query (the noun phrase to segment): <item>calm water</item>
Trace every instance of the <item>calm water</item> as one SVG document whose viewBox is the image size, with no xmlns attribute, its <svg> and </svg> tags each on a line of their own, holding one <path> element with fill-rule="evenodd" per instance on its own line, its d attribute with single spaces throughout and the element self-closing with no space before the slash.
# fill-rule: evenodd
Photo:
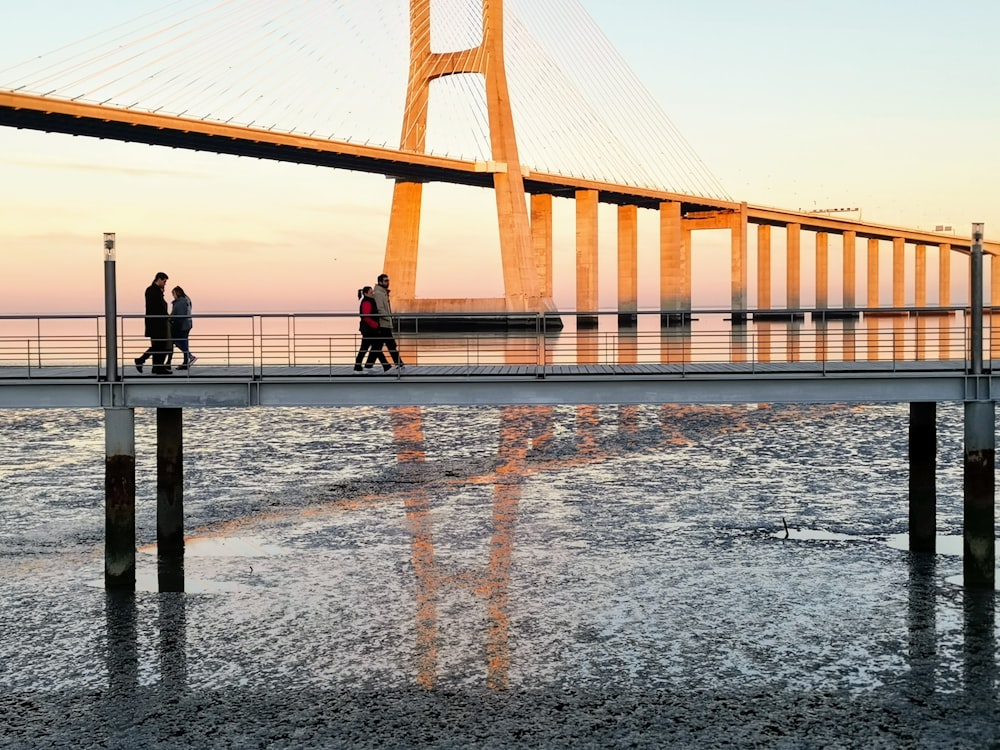
<svg viewBox="0 0 1000 750">
<path fill-rule="evenodd" d="M 185 415 L 185 508 L 189 537 L 182 593 L 159 593 L 155 547 L 155 412 L 137 411 L 138 593 L 111 597 L 103 591 L 103 414 L 83 411 L 0 412 L 0 742 L 9 747 L 993 747 L 998 740 L 995 601 L 965 593 L 953 538 L 961 535 L 961 405 L 939 405 L 938 525 L 942 552 L 929 561 L 905 553 L 908 407 L 650 407 L 186 410 Z"/>
</svg>

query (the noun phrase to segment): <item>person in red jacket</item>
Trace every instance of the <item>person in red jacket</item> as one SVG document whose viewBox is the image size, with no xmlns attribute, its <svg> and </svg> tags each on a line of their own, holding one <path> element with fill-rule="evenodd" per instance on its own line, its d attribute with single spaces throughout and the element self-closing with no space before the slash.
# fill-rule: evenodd
<svg viewBox="0 0 1000 750">
<path fill-rule="evenodd" d="M 370 285 L 358 290 L 358 295 L 360 300 L 359 309 L 360 318 L 359 329 L 362 336 L 361 344 L 355 360 L 354 371 L 358 373 L 372 371 L 375 361 L 381 362 L 384 371 L 389 370 L 390 366 L 385 355 L 382 351 L 385 341 L 380 335 L 378 316 L 379 312 L 373 294 L 373 290 Z M 368 356 L 363 368 L 362 363 L 367 352 Z"/>
</svg>

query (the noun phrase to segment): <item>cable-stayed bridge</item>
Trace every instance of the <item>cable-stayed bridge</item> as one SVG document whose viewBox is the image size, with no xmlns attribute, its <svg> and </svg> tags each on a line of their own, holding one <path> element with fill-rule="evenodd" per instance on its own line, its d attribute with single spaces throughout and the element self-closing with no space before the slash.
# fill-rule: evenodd
<svg viewBox="0 0 1000 750">
<path fill-rule="evenodd" d="M 637 308 L 636 214 L 640 208 L 659 212 L 660 308 L 674 321 L 691 309 L 692 232 L 709 228 L 730 230 L 732 308 L 739 323 L 748 307 L 748 225 L 756 225 L 757 309 L 800 309 L 801 233 L 815 233 L 816 308 L 829 308 L 828 236 L 839 237 L 843 252 L 843 309 L 856 308 L 858 237 L 867 241 L 867 307 L 878 307 L 878 257 L 881 243 L 892 243 L 894 308 L 903 306 L 905 245 L 915 246 L 915 305 L 927 304 L 927 248 L 937 248 L 938 305 L 950 305 L 950 254 L 969 251 L 969 242 L 949 235 L 746 204 L 726 192 L 575 0 L 484 2 L 465 0 L 419 0 L 371 3 L 360 0 L 306 0 L 277 7 L 264 0 L 180 0 L 128 23 L 0 73 L 0 124 L 11 126 L 380 173 L 396 180 L 385 262 L 400 310 L 415 312 L 508 312 L 552 310 L 552 198 L 567 197 L 576 203 L 576 311 L 597 310 L 597 204 L 618 205 L 618 308 L 626 324 Z M 505 294 L 501 299 L 418 300 L 415 293 L 422 185 L 433 180 L 494 189 L 496 194 Z M 773 229 L 787 256 L 784 305 L 772 305 L 770 256 Z M 1000 251 L 994 243 L 983 243 L 987 254 Z"/>
</svg>

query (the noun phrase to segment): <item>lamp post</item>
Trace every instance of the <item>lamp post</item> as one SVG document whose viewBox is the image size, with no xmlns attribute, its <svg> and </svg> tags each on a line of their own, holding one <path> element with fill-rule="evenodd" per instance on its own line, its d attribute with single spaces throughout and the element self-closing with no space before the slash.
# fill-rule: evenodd
<svg viewBox="0 0 1000 750">
<path fill-rule="evenodd" d="M 105 314 L 106 356 L 106 381 L 111 382 L 119 381 L 118 368 L 117 339 L 116 278 L 115 259 L 116 261 L 115 233 L 104 232 L 104 239 Z"/>
<path fill-rule="evenodd" d="M 972 238 L 970 264 L 971 284 L 970 296 L 971 318 L 971 339 L 970 344 L 971 366 L 971 374 L 978 375 L 983 373 L 983 250 L 982 246 L 984 223 L 972 223 Z"/>
</svg>

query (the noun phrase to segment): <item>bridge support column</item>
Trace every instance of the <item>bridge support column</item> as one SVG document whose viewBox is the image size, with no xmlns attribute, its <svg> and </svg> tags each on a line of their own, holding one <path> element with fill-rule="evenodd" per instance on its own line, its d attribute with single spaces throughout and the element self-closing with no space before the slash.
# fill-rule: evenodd
<svg viewBox="0 0 1000 750">
<path fill-rule="evenodd" d="M 993 590 L 995 586 L 995 523 L 994 518 L 995 488 L 995 444 L 994 403 L 990 401 L 966 401 L 964 408 L 963 512 L 964 516 L 963 543 L 963 575 L 965 588 Z"/>
<path fill-rule="evenodd" d="M 950 286 L 951 288 L 950 273 L 951 247 L 950 244 L 944 243 L 939 245 L 939 271 L 938 278 L 939 284 L 938 305 L 944 307 L 950 306 L 951 300 Z"/>
<path fill-rule="evenodd" d="M 540 280 L 541 288 L 540 293 L 543 298 L 551 298 L 553 293 L 553 278 L 552 257 L 553 241 L 552 194 L 531 194 L 531 228 L 533 252 Z"/>
<path fill-rule="evenodd" d="M 747 259 L 747 204 L 743 201 L 739 213 L 733 215 L 733 222 L 731 226 L 731 321 L 733 325 L 745 324 L 747 320 L 747 290 L 748 286 Z"/>
<path fill-rule="evenodd" d="M 801 224 L 789 224 L 786 228 L 786 309 L 791 310 L 798 310 L 801 305 L 800 281 L 801 277 Z"/>
<path fill-rule="evenodd" d="M 853 308 L 856 304 L 856 231 L 845 231 L 842 236 L 843 246 L 843 308 Z"/>
<path fill-rule="evenodd" d="M 157 468 L 157 545 L 158 555 L 161 559 L 182 558 L 184 553 L 183 480 L 183 410 L 179 408 L 156 408 L 157 436 L 156 464 Z"/>
<path fill-rule="evenodd" d="M 909 407 L 909 548 L 911 552 L 934 553 L 936 548 L 936 402 L 910 402 Z"/>
<path fill-rule="evenodd" d="M 892 303 L 894 308 L 902 308 L 905 304 L 905 240 L 901 237 L 897 237 L 892 240 L 893 246 L 893 301 Z"/>
<path fill-rule="evenodd" d="M 823 311 L 829 307 L 829 266 L 828 233 L 824 232 L 815 232 L 815 307 Z"/>
<path fill-rule="evenodd" d="M 637 326 L 638 293 L 637 272 L 637 207 L 633 205 L 621 205 L 618 209 L 618 326 Z"/>
<path fill-rule="evenodd" d="M 867 307 L 871 308 L 875 308 L 879 307 L 879 240 L 869 237 L 867 245 Z"/>
<path fill-rule="evenodd" d="M 422 182 L 397 181 L 394 186 L 384 264 L 379 273 L 384 272 L 390 275 L 393 292 L 393 300 L 397 305 L 397 309 L 404 309 L 406 305 L 416 297 L 416 290 L 415 286 L 418 255 L 422 197 Z"/>
<path fill-rule="evenodd" d="M 917 244 L 915 250 L 915 259 L 914 264 L 915 268 L 914 299 L 914 303 L 916 307 L 927 307 L 927 249 L 925 244 Z"/>
<path fill-rule="evenodd" d="M 762 224 L 757 226 L 757 292 L 756 309 L 761 310 L 769 310 L 771 306 L 771 226 Z"/>
<path fill-rule="evenodd" d="M 136 562 L 135 535 L 135 436 L 134 409 L 117 407 L 105 409 L 105 584 L 106 589 L 134 591 Z"/>
<path fill-rule="evenodd" d="M 598 317 L 595 313 L 598 309 L 598 192 L 593 190 L 577 190 L 576 195 L 576 248 L 577 270 L 577 328 L 595 328 L 598 324 Z"/>
<path fill-rule="evenodd" d="M 662 202 L 659 207 L 660 231 L 660 297 L 661 325 L 667 326 L 683 324 L 690 321 L 690 300 L 685 298 L 685 290 L 689 288 L 690 270 L 690 245 L 685 243 L 685 239 L 690 235 L 682 229 L 681 206 L 680 202 Z"/>
</svg>

